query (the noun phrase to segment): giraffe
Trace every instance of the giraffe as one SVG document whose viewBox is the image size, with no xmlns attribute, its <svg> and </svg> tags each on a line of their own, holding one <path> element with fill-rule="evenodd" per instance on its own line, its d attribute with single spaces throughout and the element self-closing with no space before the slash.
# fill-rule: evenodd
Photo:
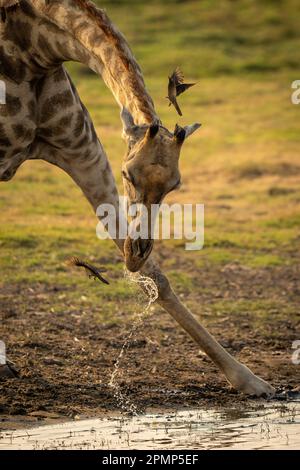
<svg viewBox="0 0 300 470">
<path fill-rule="evenodd" d="M 171 132 L 163 126 L 156 112 L 152 99 L 147 91 L 141 70 L 125 38 L 112 23 L 105 12 L 86 0 L 0 0 L 1 15 L 0 32 L 0 78 L 6 84 L 6 103 L 0 106 L 0 181 L 9 181 L 23 162 L 32 159 L 41 159 L 56 165 L 67 173 L 81 189 L 95 211 L 100 204 L 109 203 L 118 209 L 119 201 L 117 188 L 106 153 L 96 133 L 88 111 L 81 102 L 75 87 L 64 66 L 64 62 L 72 60 L 85 64 L 103 78 L 120 107 L 123 126 L 123 137 L 127 143 L 127 152 L 122 165 L 124 191 L 131 203 L 138 200 L 146 205 L 160 203 L 165 195 L 180 184 L 179 157 L 185 139 L 198 129 L 199 124 L 183 127 L 176 126 L 175 131 Z M 138 271 L 152 278 L 157 285 L 159 294 L 157 302 L 176 320 L 218 367 L 233 388 L 250 395 L 272 397 L 275 392 L 273 387 L 231 356 L 198 321 L 195 317 L 181 302 L 173 290 L 167 278 L 150 255 L 153 245 L 153 240 L 132 240 L 128 236 L 125 241 L 117 237 L 115 242 L 124 256 L 125 264 L 130 271 Z"/>
</svg>

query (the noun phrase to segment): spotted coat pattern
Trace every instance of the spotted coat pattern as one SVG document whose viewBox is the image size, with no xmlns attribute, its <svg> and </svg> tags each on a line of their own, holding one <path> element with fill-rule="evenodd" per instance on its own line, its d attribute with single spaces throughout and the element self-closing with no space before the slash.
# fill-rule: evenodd
<svg viewBox="0 0 300 470">
<path fill-rule="evenodd" d="M 8 181 L 13 177 L 19 167 L 25 160 L 39 158 L 50 162 L 65 170 L 81 188 L 95 209 L 102 202 L 116 203 L 117 192 L 115 183 L 107 157 L 95 131 L 92 121 L 63 65 L 65 61 L 74 60 L 85 64 L 102 76 L 121 106 L 127 106 L 133 113 L 138 122 L 150 122 L 156 117 L 152 101 L 145 88 L 141 73 L 123 36 L 114 28 L 105 14 L 89 2 L 82 0 L 49 1 L 45 0 L 19 0 L 18 4 L 1 10 L 0 33 L 0 83 L 5 84 L 6 92 L 6 102 L 0 105 L 0 181 Z"/>
</svg>

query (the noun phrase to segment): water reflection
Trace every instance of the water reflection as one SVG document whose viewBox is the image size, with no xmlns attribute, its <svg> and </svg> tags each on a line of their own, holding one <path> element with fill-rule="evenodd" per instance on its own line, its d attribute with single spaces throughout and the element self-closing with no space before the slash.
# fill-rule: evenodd
<svg viewBox="0 0 300 470">
<path fill-rule="evenodd" d="M 134 449 L 262 449 L 300 449 L 300 403 L 287 403 L 282 405 L 263 405 L 254 410 L 238 409 L 180 411 L 175 413 L 161 414 L 148 414 L 139 416 L 99 419 L 70 422 L 53 426 L 46 426 L 34 428 L 26 431 L 7 431 L 0 433 L 0 449 Z"/>
</svg>

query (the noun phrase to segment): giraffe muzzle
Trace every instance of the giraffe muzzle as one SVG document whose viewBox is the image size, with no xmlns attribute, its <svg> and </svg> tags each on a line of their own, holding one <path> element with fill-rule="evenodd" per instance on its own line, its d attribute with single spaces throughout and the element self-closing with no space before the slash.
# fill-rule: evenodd
<svg viewBox="0 0 300 470">
<path fill-rule="evenodd" d="M 139 239 L 134 240 L 127 236 L 127 238 L 124 245 L 125 261 L 127 269 L 132 272 L 135 272 L 141 269 L 151 253 L 153 246 L 153 240 L 145 239 L 137 238 Z"/>
</svg>

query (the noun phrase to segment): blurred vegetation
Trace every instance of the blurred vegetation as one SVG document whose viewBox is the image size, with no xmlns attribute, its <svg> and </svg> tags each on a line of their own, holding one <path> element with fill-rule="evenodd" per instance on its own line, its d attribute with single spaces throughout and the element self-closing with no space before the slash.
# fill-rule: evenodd
<svg viewBox="0 0 300 470">
<path fill-rule="evenodd" d="M 300 3 L 296 0 L 218 0 L 172 1 L 164 1 L 138 2 L 115 1 L 97 2 L 106 9 L 113 19 L 126 34 L 138 58 L 142 60 L 145 73 L 156 76 L 169 73 L 175 63 L 182 65 L 186 73 L 198 79 L 205 77 L 213 77 L 217 75 L 229 75 L 274 72 L 284 68 L 292 70 L 299 69 L 300 53 L 299 47 L 300 35 L 299 25 L 300 13 Z M 130 5 L 134 5 L 134 10 L 130 10 Z"/>
<path fill-rule="evenodd" d="M 197 294 L 202 288 L 198 281 L 206 270 L 216 275 L 216 290 L 221 269 L 232 264 L 257 272 L 294 266 L 299 263 L 300 141 L 299 117 L 300 107 L 291 104 L 291 82 L 300 78 L 300 2 L 293 0 L 279 0 L 117 1 L 98 1 L 126 36 L 144 72 L 146 83 L 164 123 L 172 129 L 177 121 L 184 125 L 200 120 L 204 127 L 186 143 L 182 153 L 181 168 L 184 185 L 181 190 L 168 196 L 168 202 L 203 202 L 206 208 L 205 249 L 192 254 L 184 251 L 182 243 L 170 241 L 156 243 L 156 252 L 163 251 L 162 262 L 176 286 L 199 314 Z M 112 243 L 97 240 L 95 233 L 96 220 L 88 204 L 72 181 L 59 170 L 42 162 L 27 162 L 11 183 L 0 185 L 0 240 L 1 286 L 57 285 L 64 291 L 63 298 L 51 296 L 51 304 L 54 311 L 70 308 L 94 310 L 101 320 L 119 318 L 121 311 L 134 311 L 133 296 L 122 276 L 122 261 Z M 119 185 L 121 161 L 125 148 L 120 136 L 121 127 L 117 105 L 101 80 L 82 65 L 69 64 L 68 68 L 90 113 L 109 156 Z M 166 96 L 167 76 L 179 64 L 188 79 L 198 81 L 198 85 L 179 99 L 185 115 L 179 120 L 173 109 L 167 107 Z M 112 284 L 108 287 L 93 284 L 80 273 L 70 271 L 64 264 L 64 259 L 74 255 L 83 256 L 107 266 Z M 242 306 L 260 318 L 263 306 L 271 315 L 269 292 L 258 304 L 244 302 Z M 281 303 L 281 315 L 296 310 L 286 296 Z M 221 299 L 214 308 L 213 290 L 206 306 L 213 313 L 223 309 Z M 223 307 L 232 301 L 232 312 L 241 305 L 228 297 Z M 251 297 L 251 285 L 247 295 Z"/>
</svg>

